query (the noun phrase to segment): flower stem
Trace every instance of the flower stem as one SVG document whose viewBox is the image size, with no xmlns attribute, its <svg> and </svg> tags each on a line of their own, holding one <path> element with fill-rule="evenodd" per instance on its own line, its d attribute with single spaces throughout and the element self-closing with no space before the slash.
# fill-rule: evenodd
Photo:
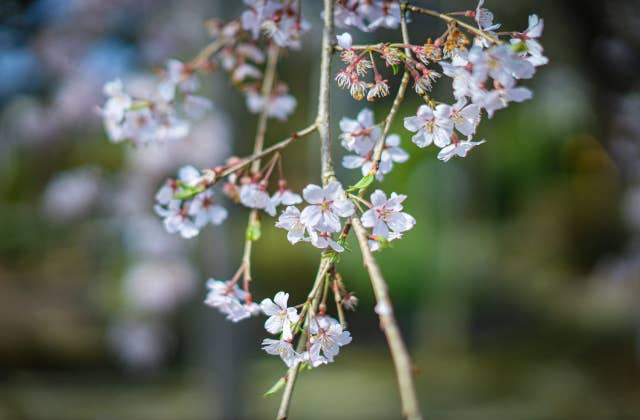
<svg viewBox="0 0 640 420">
<path fill-rule="evenodd" d="M 495 44 L 501 44 L 501 41 L 484 31 L 449 15 L 443 14 L 433 10 L 423 8 L 408 4 L 404 5 L 405 10 L 420 14 L 431 16 L 440 19 L 449 24 L 456 25 L 463 28 L 469 32 L 486 39 Z"/>
<path fill-rule="evenodd" d="M 404 98 L 407 86 L 410 79 L 410 71 L 405 64 L 405 68 L 401 82 L 389 113 L 384 121 L 384 128 L 380 139 L 376 145 L 372 161 L 373 162 L 372 169 L 369 175 L 375 176 L 378 172 L 383 150 L 384 150 L 385 140 L 389 132 L 394 119 Z M 406 19 L 406 11 L 405 4 L 403 4 L 401 15 L 401 27 L 403 42 L 405 46 L 405 53 L 407 57 L 411 57 L 411 51 L 408 45 L 410 45 Z"/>
</svg>

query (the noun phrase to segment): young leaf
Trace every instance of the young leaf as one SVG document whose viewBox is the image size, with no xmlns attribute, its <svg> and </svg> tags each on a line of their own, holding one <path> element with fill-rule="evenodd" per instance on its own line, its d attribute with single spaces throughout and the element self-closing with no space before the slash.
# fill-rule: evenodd
<svg viewBox="0 0 640 420">
<path fill-rule="evenodd" d="M 350 187 L 349 186 L 348 192 L 357 191 L 365 189 L 372 183 L 374 179 L 374 175 L 367 175 L 362 178 L 354 185 Z"/>
<path fill-rule="evenodd" d="M 259 220 L 256 220 L 247 226 L 246 237 L 246 239 L 250 241 L 256 241 L 260 239 L 261 235 L 261 224 Z"/>
<path fill-rule="evenodd" d="M 263 397 L 271 397 L 277 394 L 280 390 L 284 388 L 286 381 L 284 377 L 282 377 L 267 391 L 263 394 Z"/>
</svg>

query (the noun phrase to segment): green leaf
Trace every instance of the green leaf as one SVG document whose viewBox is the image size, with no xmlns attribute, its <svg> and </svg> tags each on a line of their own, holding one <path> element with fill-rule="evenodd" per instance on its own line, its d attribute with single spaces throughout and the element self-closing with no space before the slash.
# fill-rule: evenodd
<svg viewBox="0 0 640 420">
<path fill-rule="evenodd" d="M 399 70 L 399 66 L 395 64 L 392 65 L 393 74 L 396 75 L 397 75 Z"/>
<path fill-rule="evenodd" d="M 197 195 L 201 193 L 205 190 L 205 185 L 188 186 L 179 181 L 178 182 L 183 189 L 172 196 L 177 199 L 184 200 L 192 198 Z"/>
<path fill-rule="evenodd" d="M 365 189 L 372 183 L 374 179 L 374 175 L 367 175 L 362 178 L 354 185 L 350 187 L 349 186 L 348 192 L 357 191 Z"/>
<path fill-rule="evenodd" d="M 280 390 L 284 388 L 286 381 L 284 377 L 282 377 L 267 391 L 263 394 L 263 397 L 271 397 L 277 394 Z"/>
<path fill-rule="evenodd" d="M 256 220 L 247 226 L 246 237 L 246 239 L 250 241 L 256 241 L 260 239 L 261 235 L 261 224 L 259 220 Z"/>
</svg>

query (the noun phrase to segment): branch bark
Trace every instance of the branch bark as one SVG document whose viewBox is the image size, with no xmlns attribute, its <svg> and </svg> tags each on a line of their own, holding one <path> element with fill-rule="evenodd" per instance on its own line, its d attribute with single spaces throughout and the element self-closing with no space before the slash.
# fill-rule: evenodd
<svg viewBox="0 0 640 420">
<path fill-rule="evenodd" d="M 368 246 L 368 234 L 357 216 L 353 216 L 351 221 L 362 255 L 364 266 L 369 275 L 376 300 L 376 312 L 379 316 L 381 328 L 386 337 L 395 368 L 399 389 L 403 416 L 409 420 L 419 420 L 423 419 L 418 403 L 413 380 L 412 362 L 393 313 L 393 307 L 388 294 L 388 288 L 378 264 Z"/>
<path fill-rule="evenodd" d="M 321 144 L 321 174 L 323 185 L 325 185 L 335 178 L 331 152 L 330 115 L 329 108 L 330 100 L 331 63 L 333 50 L 334 30 L 334 0 L 324 0 L 324 24 L 321 51 L 321 61 L 319 91 L 318 112 L 315 124 L 318 130 Z M 287 419 L 291 399 L 297 377 L 299 364 L 297 363 L 289 369 L 287 376 L 287 382 L 278 412 L 277 419 L 282 420 Z M 312 300 L 311 306 L 308 311 L 307 320 L 313 315 L 320 298 L 319 288 L 331 264 L 328 258 L 324 258 L 320 263 L 317 277 L 311 292 Z M 306 345 L 307 329 L 306 327 L 298 341 L 298 351 L 302 351 Z"/>
</svg>

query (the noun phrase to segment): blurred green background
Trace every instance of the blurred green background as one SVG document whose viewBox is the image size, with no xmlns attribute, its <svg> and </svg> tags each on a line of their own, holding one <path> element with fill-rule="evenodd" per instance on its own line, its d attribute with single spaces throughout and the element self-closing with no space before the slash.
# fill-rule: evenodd
<svg viewBox="0 0 640 420">
<path fill-rule="evenodd" d="M 202 20 L 213 16 L 232 18 L 242 10 L 241 2 L 202 0 L 2 0 L 0 10 L 0 419 L 266 419 L 274 416 L 279 400 L 260 396 L 284 373 L 284 364 L 260 351 L 259 343 L 265 335 L 260 318 L 230 325 L 214 310 L 202 305 L 207 277 L 228 278 L 238 266 L 247 211 L 238 207 L 224 227 L 207 227 L 197 239 L 187 241 L 165 233 L 152 208 L 154 191 L 184 163 L 206 168 L 250 151 L 256 121 L 222 73 L 202 79 L 216 109 L 183 143 L 139 149 L 107 142 L 94 106 L 103 104 L 100 85 L 116 76 L 140 84 L 169 57 L 189 59 L 209 40 Z M 399 118 L 392 131 L 400 134 L 411 158 L 387 176 L 383 189 L 407 194 L 406 210 L 417 218 L 417 226 L 378 257 L 389 284 L 399 321 L 416 363 L 418 391 L 425 414 L 429 419 L 640 419 L 640 93 L 640 5 L 639 1 L 491 0 L 487 3 L 505 29 L 524 30 L 528 14 L 537 13 L 546 20 L 542 41 L 551 63 L 525 84 L 534 91 L 534 100 L 510 106 L 479 126 L 479 137 L 489 141 L 466 158 L 444 164 L 435 159 L 436 149 L 416 149 Z M 391 361 L 373 309 L 373 298 L 354 239 L 338 270 L 360 300 L 357 311 L 347 315 L 353 343 L 343 349 L 334 364 L 303 374 L 294 395 L 291 418 L 399 419 L 399 405 Z M 268 219 L 254 253 L 254 294 L 258 300 L 284 288 L 302 302 L 312 281 L 319 253 L 307 245 L 291 246 Z M 288 123 L 270 122 L 267 141 L 276 141 L 310 122 L 316 109 L 319 5 L 308 0 L 302 7 L 313 28 L 300 51 L 285 55 L 278 75 L 289 83 L 300 105 Z M 292 189 L 318 181 L 318 140 L 314 136 L 293 145 L 283 158 Z M 354 117 L 364 105 L 335 88 L 333 126 L 343 116 Z M 417 42 L 440 33 L 440 24 L 424 17 L 414 17 L 410 36 Z M 476 8 L 473 1 L 415 2 L 448 12 Z M 352 30 L 355 42 L 399 39 L 399 33 L 387 30 L 371 35 Z M 414 114 L 419 102 L 412 94 L 398 113 L 402 117 Z M 375 103 L 377 119 L 383 118 L 391 99 Z M 347 185 L 358 178 L 354 172 L 340 171 L 339 176 Z M 344 152 L 335 147 L 336 162 Z"/>
</svg>

